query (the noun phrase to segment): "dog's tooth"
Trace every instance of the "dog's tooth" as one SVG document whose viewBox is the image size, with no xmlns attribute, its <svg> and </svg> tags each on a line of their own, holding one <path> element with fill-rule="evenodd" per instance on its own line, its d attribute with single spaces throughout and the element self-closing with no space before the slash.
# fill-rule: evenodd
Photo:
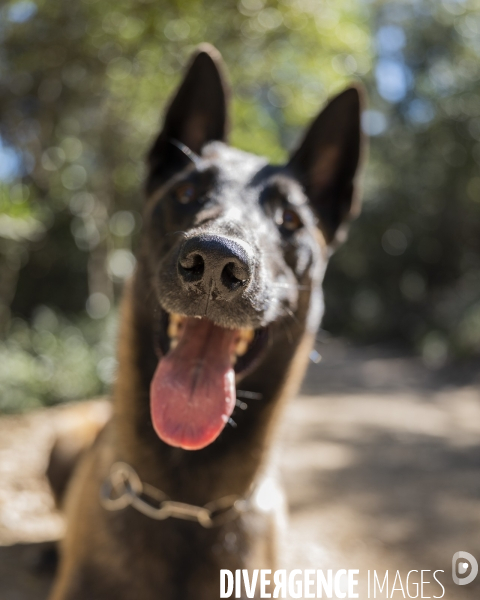
<svg viewBox="0 0 480 600">
<path fill-rule="evenodd" d="M 245 339 L 240 339 L 236 344 L 235 348 L 235 352 L 237 356 L 241 356 L 245 354 L 248 348 L 249 342 Z"/>
<path fill-rule="evenodd" d="M 178 344 L 178 339 L 177 337 L 170 339 L 170 350 L 174 350 Z"/>
<path fill-rule="evenodd" d="M 249 345 L 252 341 L 254 337 L 254 329 L 243 329 L 239 331 L 239 336 L 236 343 L 235 348 L 235 352 L 237 356 L 241 356 L 245 354 L 247 350 Z"/>
<path fill-rule="evenodd" d="M 178 331 L 179 327 L 178 322 L 173 321 L 169 321 L 167 332 L 170 339 L 174 338 L 178 336 Z"/>
<path fill-rule="evenodd" d="M 254 337 L 254 330 L 252 329 L 242 329 L 240 333 L 240 335 L 241 339 L 246 341 L 248 345 L 253 339 Z"/>
<path fill-rule="evenodd" d="M 169 322 L 167 332 L 169 337 L 172 338 L 178 337 L 183 325 L 185 319 L 186 318 L 176 313 L 171 313 L 169 316 Z"/>
<path fill-rule="evenodd" d="M 180 314 L 174 313 L 172 313 L 169 315 L 169 319 L 170 323 L 174 323 L 179 325 L 184 319 Z"/>
</svg>

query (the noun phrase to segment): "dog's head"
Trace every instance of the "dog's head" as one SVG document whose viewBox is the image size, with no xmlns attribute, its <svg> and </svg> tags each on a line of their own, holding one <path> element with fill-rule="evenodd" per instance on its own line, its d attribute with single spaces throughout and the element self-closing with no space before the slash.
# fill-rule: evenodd
<svg viewBox="0 0 480 600">
<path fill-rule="evenodd" d="M 300 333 L 317 329 L 322 311 L 320 286 L 330 247 L 342 222 L 352 212 L 355 176 L 360 157 L 360 101 L 358 89 L 351 87 L 331 101 L 311 126 L 286 165 L 271 166 L 266 159 L 229 147 L 226 142 L 228 127 L 227 94 L 220 57 L 215 49 L 203 45 L 193 58 L 182 83 L 166 113 L 163 129 L 150 151 L 144 235 L 139 261 L 157 302 L 158 341 L 160 360 L 151 384 L 151 413 L 155 429 L 164 442 L 187 449 L 199 449 L 211 443 L 221 433 L 235 406 L 235 381 L 256 370 L 268 354 L 278 352 L 278 344 L 288 344 L 288 325 Z"/>
</svg>

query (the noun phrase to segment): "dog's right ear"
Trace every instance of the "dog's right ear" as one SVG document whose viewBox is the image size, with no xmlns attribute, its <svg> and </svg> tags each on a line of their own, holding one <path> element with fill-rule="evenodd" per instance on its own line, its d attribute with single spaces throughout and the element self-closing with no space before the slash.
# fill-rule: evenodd
<svg viewBox="0 0 480 600">
<path fill-rule="evenodd" d="M 219 52 L 210 44 L 201 44 L 193 55 L 183 80 L 168 108 L 162 130 L 149 153 L 148 160 L 149 173 L 147 183 L 147 190 L 171 175 L 173 170 L 184 167 L 185 156 L 171 141 L 182 143 L 193 152 L 199 154 L 203 146 L 210 141 L 226 141 L 228 129 L 228 120 L 227 103 L 229 91 L 225 82 L 223 61 Z"/>
</svg>

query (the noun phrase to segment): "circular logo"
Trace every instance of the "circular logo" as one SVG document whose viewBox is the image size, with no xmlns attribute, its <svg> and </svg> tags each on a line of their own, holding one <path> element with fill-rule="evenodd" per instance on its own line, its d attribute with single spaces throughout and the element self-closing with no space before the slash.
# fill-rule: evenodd
<svg viewBox="0 0 480 600">
<path fill-rule="evenodd" d="M 452 577 L 455 584 L 460 585 L 466 585 L 471 583 L 476 577 L 478 573 L 478 563 L 474 556 L 467 552 L 459 551 L 453 555 L 452 562 Z M 465 577 L 460 577 L 460 575 L 464 575 L 468 570 L 470 566 L 471 572 Z"/>
</svg>

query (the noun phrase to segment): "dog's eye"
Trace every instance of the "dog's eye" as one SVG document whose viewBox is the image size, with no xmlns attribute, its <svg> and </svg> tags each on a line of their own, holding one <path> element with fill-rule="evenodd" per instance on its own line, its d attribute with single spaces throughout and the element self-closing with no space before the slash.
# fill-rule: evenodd
<svg viewBox="0 0 480 600">
<path fill-rule="evenodd" d="M 192 202 L 196 199 L 196 190 L 195 186 L 191 183 L 182 183 L 175 189 L 174 194 L 177 201 L 182 204 L 188 204 Z"/>
<path fill-rule="evenodd" d="M 287 230 L 292 232 L 298 230 L 302 226 L 302 222 L 298 214 L 294 210 L 288 209 L 284 209 L 281 215 L 280 223 L 283 229 Z"/>
</svg>

